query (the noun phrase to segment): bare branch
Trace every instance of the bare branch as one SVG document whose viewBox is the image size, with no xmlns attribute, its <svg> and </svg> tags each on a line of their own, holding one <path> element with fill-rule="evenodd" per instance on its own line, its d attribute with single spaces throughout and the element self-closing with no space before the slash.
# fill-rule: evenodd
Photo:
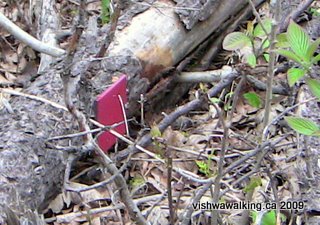
<svg viewBox="0 0 320 225">
<path fill-rule="evenodd" d="M 305 1 L 301 1 L 297 8 L 290 13 L 289 16 L 286 17 L 284 21 L 281 21 L 280 26 L 279 28 L 280 32 L 284 32 L 287 28 L 291 19 L 294 20 L 296 20 L 299 15 L 311 5 L 314 1 L 315 0 L 303 0 Z"/>
<path fill-rule="evenodd" d="M 7 31 L 18 39 L 37 51 L 56 57 L 62 56 L 65 52 L 64 50 L 50 45 L 48 45 L 38 40 L 30 35 L 24 31 L 19 27 L 12 22 L 5 16 L 0 12 L 0 25 L 6 29 Z"/>
</svg>

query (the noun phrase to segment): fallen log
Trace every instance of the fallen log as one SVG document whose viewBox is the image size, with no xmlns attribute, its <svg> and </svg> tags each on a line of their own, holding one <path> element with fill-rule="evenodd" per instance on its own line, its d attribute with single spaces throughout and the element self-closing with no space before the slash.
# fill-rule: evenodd
<svg viewBox="0 0 320 225">
<path fill-rule="evenodd" d="M 246 8 L 250 8 L 245 1 L 228 0 L 230 1 L 217 1 L 214 5 L 214 13 L 206 20 L 202 22 L 198 21 L 193 21 L 191 25 L 181 23 L 177 17 L 175 5 L 170 1 L 159 1 L 159 8 L 153 7 L 133 18 L 130 25 L 116 32 L 114 41 L 108 52 L 108 56 L 115 56 L 124 55 L 129 52 L 130 57 L 137 58 L 142 68 L 138 76 L 131 75 L 130 79 L 129 88 L 130 110 L 136 110 L 137 106 L 136 102 L 140 95 L 150 89 L 153 84 L 160 79 L 156 76 L 162 71 L 175 65 L 190 53 L 210 36 L 216 33 L 220 33 L 237 20 L 237 15 L 240 15 Z M 264 1 L 258 0 L 255 5 L 261 4 Z M 196 9 L 192 8 L 188 12 L 192 12 Z M 188 28 L 192 27 L 191 31 L 184 27 Z M 211 9 L 205 8 L 205 10 L 213 10 Z"/>
<path fill-rule="evenodd" d="M 246 0 L 219 1 L 209 9 L 214 13 L 208 17 L 202 16 L 186 29 L 175 12 L 175 4 L 169 1 L 158 1 L 159 6 L 141 10 L 132 19 L 129 25 L 118 28 L 113 42 L 107 52 L 107 57 L 97 60 L 91 57 L 98 52 L 96 40 L 98 36 L 104 38 L 109 28 L 103 28 L 96 33 L 89 29 L 85 31 L 73 65 L 73 75 L 81 77 L 79 87 L 79 107 L 84 109 L 89 115 L 93 114 L 93 103 L 95 98 L 110 84 L 113 77 L 123 72 L 129 75 L 129 110 L 135 111 L 141 94 L 145 93 L 160 79 L 157 75 L 178 63 L 214 32 L 221 32 L 221 28 L 233 23 L 233 18 L 248 6 Z M 0 178 L 0 223 L 4 223 L 8 208 L 20 217 L 20 221 L 26 220 L 33 221 L 27 212 L 34 211 L 42 212 L 47 206 L 49 201 L 61 192 L 65 167 L 67 160 L 66 153 L 47 147 L 47 138 L 76 132 L 78 130 L 71 115 L 63 110 L 41 101 L 30 99 L 28 95 L 24 96 L 12 96 L 9 101 L 14 113 L 8 113 L 5 109 L 1 110 L 0 119 Z M 38 77 L 23 93 L 42 97 L 64 105 L 63 84 L 59 75 L 61 68 L 54 68 Z M 54 145 L 65 146 L 70 145 L 69 140 L 54 141 Z M 77 145 L 81 144 L 81 139 L 71 139 L 71 145 Z M 123 16 L 121 23 L 127 17 Z M 256 4 L 264 1 L 260 0 Z"/>
</svg>

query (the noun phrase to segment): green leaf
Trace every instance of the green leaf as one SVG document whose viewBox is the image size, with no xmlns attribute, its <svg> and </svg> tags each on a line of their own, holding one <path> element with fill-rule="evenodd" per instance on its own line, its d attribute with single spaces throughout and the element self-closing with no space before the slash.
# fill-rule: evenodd
<svg viewBox="0 0 320 225">
<path fill-rule="evenodd" d="M 101 0 L 101 15 L 102 23 L 105 24 L 109 22 L 110 20 L 110 0 Z"/>
<path fill-rule="evenodd" d="M 314 79 L 307 79 L 307 82 L 308 86 L 310 89 L 313 95 L 320 99 L 320 82 L 318 80 Z"/>
<path fill-rule="evenodd" d="M 277 39 L 276 47 L 279 48 L 289 48 L 290 46 L 289 42 L 288 42 L 286 33 L 282 33 L 278 35 L 277 36 L 276 41 Z"/>
<path fill-rule="evenodd" d="M 256 211 L 250 211 L 250 217 L 251 217 L 253 222 L 256 224 L 256 221 L 258 216 L 258 212 Z"/>
<path fill-rule="evenodd" d="M 244 192 L 248 193 L 249 191 L 253 191 L 255 188 L 262 185 L 262 182 L 261 177 L 255 176 L 254 176 L 250 178 L 250 181 L 248 185 L 244 188 Z"/>
<path fill-rule="evenodd" d="M 254 26 L 252 21 L 248 21 L 247 26 L 247 32 L 251 37 L 253 34 L 253 32 Z"/>
<path fill-rule="evenodd" d="M 137 175 L 131 179 L 129 183 L 131 188 L 135 188 L 140 186 L 146 183 L 146 182 L 143 177 L 144 176 L 138 175 Z"/>
<path fill-rule="evenodd" d="M 235 92 L 232 91 L 228 92 L 225 96 L 225 101 L 226 101 L 234 95 L 234 93 Z"/>
<path fill-rule="evenodd" d="M 252 107 L 259 108 L 261 105 L 261 101 L 260 96 L 253 92 L 250 92 L 246 93 L 243 95 L 244 97 Z"/>
<path fill-rule="evenodd" d="M 264 40 L 266 41 L 263 41 L 262 49 L 263 47 L 263 49 L 267 49 L 270 45 L 270 44 L 269 40 Z"/>
<path fill-rule="evenodd" d="M 287 50 L 283 49 L 279 49 L 275 51 L 277 52 L 277 53 L 283 56 L 296 62 L 300 64 L 301 64 L 301 60 L 299 56 L 297 56 L 294 52 Z"/>
<path fill-rule="evenodd" d="M 248 46 L 252 46 L 252 44 L 250 38 L 243 33 L 241 32 L 235 32 L 228 34 L 224 39 L 223 44 L 222 44 L 224 49 L 227 50 L 231 51 L 239 49 L 241 49 L 244 47 Z"/>
<path fill-rule="evenodd" d="M 316 55 L 312 60 L 312 63 L 318 63 L 316 62 L 320 61 L 320 54 Z"/>
<path fill-rule="evenodd" d="M 269 63 L 270 55 L 268 53 L 264 53 L 263 55 L 267 63 L 268 61 Z"/>
<path fill-rule="evenodd" d="M 318 8 L 310 8 L 309 10 L 313 17 L 320 17 L 320 8 L 316 9 Z"/>
<path fill-rule="evenodd" d="M 210 174 L 210 171 L 208 163 L 206 163 L 202 161 L 196 161 L 196 163 L 199 169 L 199 171 L 207 176 L 211 175 Z"/>
<path fill-rule="evenodd" d="M 213 97 L 209 99 L 212 103 L 218 103 L 222 101 L 219 99 L 219 98 Z"/>
<path fill-rule="evenodd" d="M 151 137 L 156 138 L 157 137 L 161 137 L 162 135 L 161 131 L 160 130 L 157 126 L 153 126 L 151 129 L 150 133 Z"/>
<path fill-rule="evenodd" d="M 276 225 L 276 210 L 272 210 L 267 212 L 262 211 L 256 212 L 258 211 L 250 211 L 250 216 L 255 225 Z M 280 218 L 282 222 L 286 220 L 286 216 L 284 214 L 280 213 Z"/>
<path fill-rule="evenodd" d="M 288 28 L 287 33 L 287 38 L 291 48 L 294 52 L 297 55 L 301 58 L 306 62 L 310 62 L 310 58 L 308 58 L 308 49 L 310 45 L 310 39 L 309 37 L 301 27 L 295 23 L 296 22 L 291 21 Z"/>
<path fill-rule="evenodd" d="M 249 53 L 251 54 L 248 54 L 244 56 L 244 61 L 247 63 L 253 68 L 256 66 L 256 57 L 253 53 Z"/>
<path fill-rule="evenodd" d="M 262 26 L 261 25 L 260 23 L 256 26 L 253 32 L 253 36 L 256 37 L 266 37 L 271 31 L 272 26 L 272 22 L 271 19 L 267 18 L 262 21 Z M 263 25 L 264 29 L 266 30 L 267 34 L 266 34 L 262 28 Z"/>
<path fill-rule="evenodd" d="M 271 211 L 265 213 L 262 218 L 261 223 L 261 225 L 276 225 L 276 212 L 275 210 L 271 210 Z"/>
<path fill-rule="evenodd" d="M 282 222 L 287 220 L 287 216 L 282 213 L 280 213 L 280 217 Z"/>
<path fill-rule="evenodd" d="M 285 117 L 285 119 L 290 127 L 298 133 L 310 136 L 314 135 L 317 132 L 319 132 L 319 127 L 312 121 L 308 119 L 299 117 L 287 116 L 289 117 Z"/>
<path fill-rule="evenodd" d="M 287 73 L 288 83 L 290 87 L 294 86 L 294 84 L 306 74 L 306 71 L 302 69 L 298 68 L 290 68 Z"/>
<path fill-rule="evenodd" d="M 314 131 L 313 136 L 315 136 L 320 137 L 320 130 L 315 132 Z"/>
<path fill-rule="evenodd" d="M 310 60 L 312 59 L 314 54 L 319 46 L 320 42 L 320 38 L 317 39 L 317 40 L 311 43 L 307 51 L 307 56 Z"/>
</svg>

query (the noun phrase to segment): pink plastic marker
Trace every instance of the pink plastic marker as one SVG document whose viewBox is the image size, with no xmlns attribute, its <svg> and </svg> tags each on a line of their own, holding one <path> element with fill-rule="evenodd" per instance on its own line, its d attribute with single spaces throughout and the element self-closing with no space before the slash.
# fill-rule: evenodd
<svg viewBox="0 0 320 225">
<path fill-rule="evenodd" d="M 126 93 L 127 81 L 126 75 L 122 75 L 118 80 L 97 97 L 95 104 L 95 108 L 96 120 L 102 124 L 108 126 L 115 125 L 113 124 L 122 123 L 113 129 L 121 134 L 126 134 L 126 124 L 121 122 L 124 122 L 124 106 L 127 102 L 127 97 Z M 117 138 L 108 131 L 103 132 L 98 138 L 98 143 L 101 149 L 106 152 L 117 142 Z"/>
</svg>

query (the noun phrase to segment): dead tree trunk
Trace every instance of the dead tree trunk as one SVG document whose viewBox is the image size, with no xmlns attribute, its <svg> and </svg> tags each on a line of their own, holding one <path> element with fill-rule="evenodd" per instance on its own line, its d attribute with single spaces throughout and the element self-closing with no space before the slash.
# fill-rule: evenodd
<svg viewBox="0 0 320 225">
<path fill-rule="evenodd" d="M 121 72 L 128 74 L 129 78 L 129 110 L 134 110 L 141 93 L 146 93 L 158 78 L 157 75 L 164 70 L 175 65 L 216 31 L 220 33 L 234 22 L 235 17 L 247 7 L 247 0 L 238 0 L 216 1 L 213 5 L 210 0 L 204 5 L 197 3 L 201 10 L 192 10 L 187 13 L 194 13 L 194 20 L 186 17 L 181 5 L 166 0 L 157 2 L 158 7 L 150 7 L 144 8 L 142 13 L 135 15 L 137 6 L 132 6 L 120 21 L 114 41 L 111 45 L 106 58 L 93 62 L 88 59 L 98 51 L 96 40 L 98 36 L 104 38 L 108 29 L 104 28 L 98 31 L 88 30 L 84 34 L 76 57 L 74 73 L 81 73 L 81 81 L 79 87 L 79 106 L 85 109 L 87 113 L 92 115 L 92 107 L 95 97 L 105 89 L 111 82 L 112 77 Z M 66 161 L 67 157 L 64 153 L 48 147 L 47 139 L 51 137 L 76 132 L 78 128 L 74 125 L 74 121 L 69 113 L 40 101 L 31 99 L 27 96 L 12 96 L 10 102 L 15 113 L 9 113 L 4 110 L 1 111 L 0 120 L 0 178 L 0 199 L 1 205 L 0 209 L 1 223 L 3 223 L 5 218 L 4 207 L 12 209 L 18 216 L 27 217 L 27 212 L 37 210 L 41 212 L 55 195 L 61 191 Z M 48 72 L 38 77 L 23 93 L 40 96 L 63 105 L 63 85 L 57 68 L 53 68 Z M 51 144 L 62 146 L 69 146 L 69 141 L 57 141 Z M 125 24 L 129 14 L 134 16 L 129 25 Z M 75 139 L 71 141 L 73 145 L 80 144 L 79 140 Z M 180 12 L 181 22 L 175 11 Z M 175 10 L 174 5 L 181 7 Z M 264 1 L 258 0 L 256 5 Z"/>
</svg>

